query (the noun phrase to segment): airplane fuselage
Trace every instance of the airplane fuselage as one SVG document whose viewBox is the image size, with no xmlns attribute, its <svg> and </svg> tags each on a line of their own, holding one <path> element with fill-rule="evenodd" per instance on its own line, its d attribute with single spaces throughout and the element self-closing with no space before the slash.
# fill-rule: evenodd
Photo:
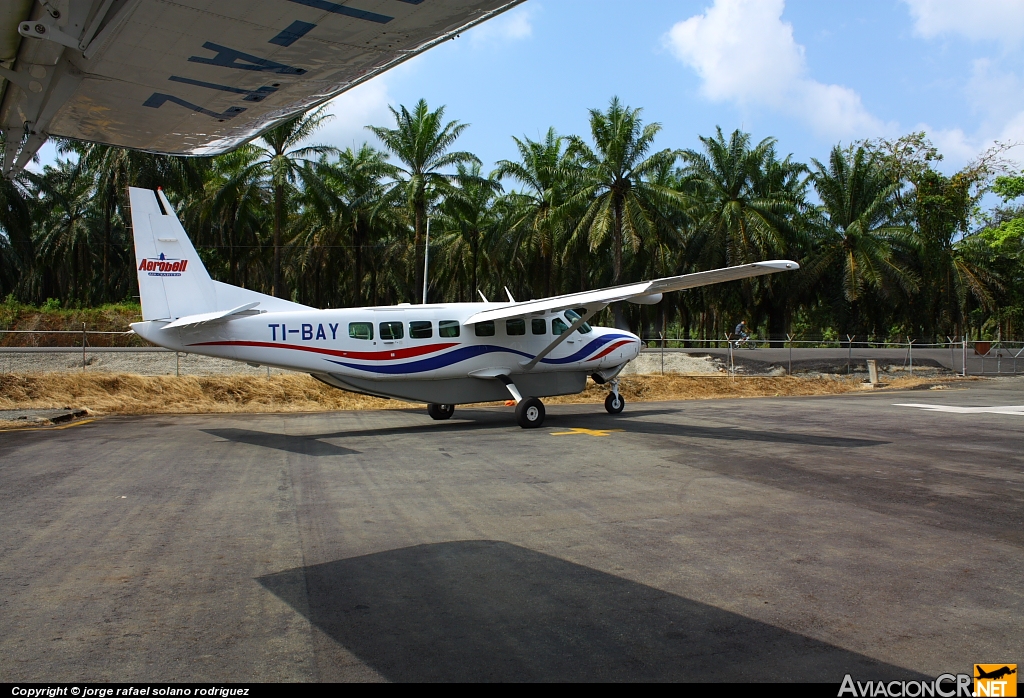
<svg viewBox="0 0 1024 698">
<path fill-rule="evenodd" d="M 532 367 L 525 366 L 571 325 L 572 318 L 559 311 L 467 325 L 463 321 L 479 311 L 508 306 L 504 303 L 464 303 L 267 312 L 236 318 L 221 323 L 164 330 L 165 321 L 133 323 L 134 332 L 153 343 L 173 350 L 310 373 L 335 387 L 376 395 L 451 404 L 508 399 L 508 390 L 495 376 L 510 376 L 525 396 L 541 397 L 581 392 L 588 375 L 620 366 L 639 355 L 640 338 L 622 330 L 586 326 L 574 332 Z"/>
</svg>

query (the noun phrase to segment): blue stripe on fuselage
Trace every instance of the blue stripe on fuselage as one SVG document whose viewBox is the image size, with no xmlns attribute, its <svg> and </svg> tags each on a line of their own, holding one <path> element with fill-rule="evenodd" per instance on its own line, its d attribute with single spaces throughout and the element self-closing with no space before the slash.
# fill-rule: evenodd
<svg viewBox="0 0 1024 698">
<path fill-rule="evenodd" d="M 506 347 L 491 345 L 472 345 L 459 348 L 434 357 L 403 363 L 384 365 L 357 364 L 333 360 L 327 360 L 333 363 L 357 370 L 382 374 L 396 375 L 417 373 L 437 370 L 479 356 L 490 353 L 509 353 L 532 359 L 534 355 Z M 628 335 L 615 334 L 598 337 L 570 356 L 558 359 L 542 359 L 541 363 L 557 365 L 572 363 L 579 361 L 607 343 L 619 339 L 631 339 Z"/>
</svg>

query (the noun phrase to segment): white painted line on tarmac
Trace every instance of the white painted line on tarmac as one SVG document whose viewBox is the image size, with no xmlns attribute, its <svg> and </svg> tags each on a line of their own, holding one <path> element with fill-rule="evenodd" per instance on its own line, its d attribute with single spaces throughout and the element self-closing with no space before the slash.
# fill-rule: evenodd
<svg viewBox="0 0 1024 698">
<path fill-rule="evenodd" d="M 1000 414 L 1024 416 L 1024 405 L 1008 406 L 974 407 L 964 407 L 934 404 L 906 403 L 897 403 L 893 406 L 913 407 L 932 411 L 962 414 Z"/>
</svg>

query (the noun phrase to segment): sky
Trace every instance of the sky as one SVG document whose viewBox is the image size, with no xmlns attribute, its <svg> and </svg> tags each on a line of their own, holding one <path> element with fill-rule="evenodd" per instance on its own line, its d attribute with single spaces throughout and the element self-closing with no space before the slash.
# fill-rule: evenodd
<svg viewBox="0 0 1024 698">
<path fill-rule="evenodd" d="M 791 153 L 800 161 L 825 160 L 833 144 L 866 138 L 893 137 L 923 129 L 946 157 L 942 169 L 959 169 L 997 140 L 1024 142 L 1024 1 L 1016 0 L 638 0 L 528 0 L 516 8 L 469 31 L 334 99 L 328 107 L 335 117 L 313 140 L 343 147 L 374 140 L 364 125 L 394 125 L 389 106 L 411 106 L 423 97 L 432 109 L 444 105 L 446 118 L 470 124 L 456 147 L 478 154 L 488 172 L 498 160 L 517 156 L 511 136 L 541 138 L 551 125 L 561 134 L 589 135 L 588 109 L 605 109 L 613 96 L 643 111 L 643 120 L 663 125 L 655 147 L 700 148 L 699 137 L 740 128 L 755 138 L 775 137 L 782 155 Z M 1009 152 L 1012 159 L 1024 163 L 1023 146 Z"/>
</svg>

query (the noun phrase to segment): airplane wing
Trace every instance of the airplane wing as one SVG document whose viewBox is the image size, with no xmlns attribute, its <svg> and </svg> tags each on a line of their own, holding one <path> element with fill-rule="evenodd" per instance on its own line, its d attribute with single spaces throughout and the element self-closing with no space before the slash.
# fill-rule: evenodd
<svg viewBox="0 0 1024 698">
<path fill-rule="evenodd" d="M 2 0 L 0 8 L 0 127 L 7 137 L 2 169 L 6 175 L 25 166 L 49 135 L 176 155 L 216 155 L 230 150 L 269 129 L 514 6 L 522 0 L 184 0 Z"/>
<path fill-rule="evenodd" d="M 618 301 L 631 300 L 643 303 L 658 302 L 661 294 L 681 290 L 779 272 L 799 269 L 799 264 L 789 260 L 773 260 L 641 282 L 592 291 L 587 291 L 542 299 L 508 304 L 503 307 L 481 311 L 469 317 L 464 324 L 469 325 L 481 322 L 517 317 L 528 314 L 582 307 L 604 306 Z"/>
</svg>

